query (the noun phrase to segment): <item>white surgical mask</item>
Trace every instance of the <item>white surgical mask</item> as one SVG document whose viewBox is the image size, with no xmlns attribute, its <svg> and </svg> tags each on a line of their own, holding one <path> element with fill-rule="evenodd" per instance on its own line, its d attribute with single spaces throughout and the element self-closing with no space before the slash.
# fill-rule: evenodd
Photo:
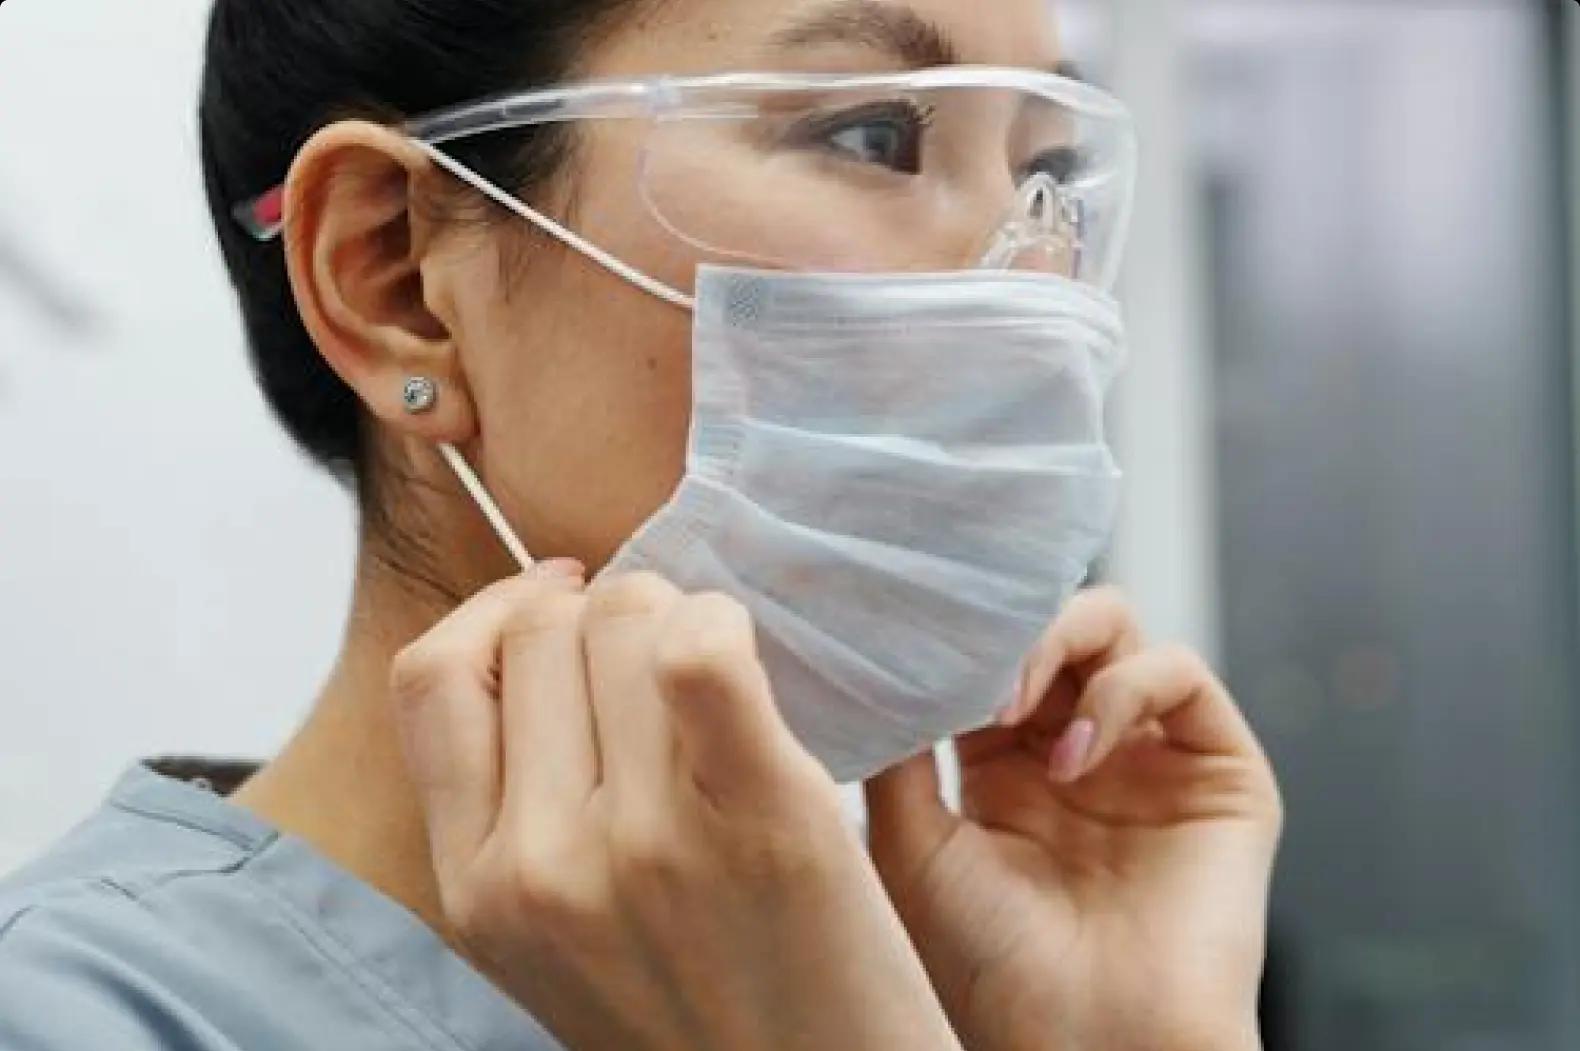
<svg viewBox="0 0 1580 1051">
<path fill-rule="evenodd" d="M 434 151 L 455 174 L 642 287 L 694 310 L 692 418 L 685 474 L 676 492 L 624 546 L 604 572 L 654 571 L 685 591 L 718 590 L 737 597 L 755 617 L 761 655 L 787 725 L 839 781 L 861 779 L 958 732 L 984 725 L 1013 698 L 1023 659 L 1108 542 L 1117 509 L 1120 476 L 1103 435 L 1103 400 L 1124 356 L 1117 303 L 1092 287 L 1048 274 L 985 269 L 937 274 L 815 274 L 702 266 L 694 301 L 627 267 Z M 458 453 L 445 452 L 518 558 L 526 554 Z"/>
</svg>

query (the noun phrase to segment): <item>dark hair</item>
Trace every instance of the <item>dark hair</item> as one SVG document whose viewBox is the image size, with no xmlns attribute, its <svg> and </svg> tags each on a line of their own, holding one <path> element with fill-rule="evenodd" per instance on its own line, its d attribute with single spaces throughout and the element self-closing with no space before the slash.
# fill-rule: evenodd
<svg viewBox="0 0 1580 1051">
<path fill-rule="evenodd" d="M 550 84 L 568 76 L 591 39 L 635 0 L 216 0 L 210 20 L 199 106 L 200 141 L 207 199 L 225 262 L 240 304 L 253 370 L 274 413 L 305 453 L 347 483 L 366 480 L 367 449 L 358 399 L 323 360 L 306 331 L 289 289 L 281 244 L 254 241 L 232 218 L 231 207 L 278 184 L 300 146 L 323 125 L 351 116 L 390 121 L 504 90 Z M 567 135 L 550 127 L 460 141 L 446 150 L 496 184 L 525 193 L 545 183 L 565 165 L 569 149 Z"/>
</svg>

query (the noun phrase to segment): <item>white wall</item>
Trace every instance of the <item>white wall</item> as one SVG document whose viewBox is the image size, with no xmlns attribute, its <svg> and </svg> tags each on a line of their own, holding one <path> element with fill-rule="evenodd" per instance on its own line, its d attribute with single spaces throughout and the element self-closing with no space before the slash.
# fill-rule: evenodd
<svg viewBox="0 0 1580 1051">
<path fill-rule="evenodd" d="M 38 849 L 89 808 L 132 757 L 166 750 L 259 754 L 275 747 L 302 713 L 333 653 L 349 583 L 352 526 L 349 503 L 297 457 L 268 418 L 249 378 L 230 295 L 208 230 L 198 167 L 194 111 L 206 0 L 129 4 L 119 0 L 7 0 L 0 12 L 0 257 L 24 257 L 25 275 L 0 262 L 0 872 Z M 51 323 L 50 297 L 82 297 L 96 318 L 80 337 Z M 50 275 L 44 293 L 25 291 L 40 272 Z"/>
<path fill-rule="evenodd" d="M 1157 638 L 1190 644 L 1214 660 L 1219 644 L 1210 357 L 1204 303 L 1207 265 L 1201 197 L 1190 162 L 1197 123 L 1191 119 L 1190 5 L 1179 0 L 1113 0 L 1114 88 L 1133 111 L 1142 150 L 1135 211 L 1121 289 L 1131 344 L 1130 364 L 1117 389 L 1112 423 L 1116 449 L 1126 472 L 1126 503 L 1112 554 L 1112 576 L 1128 592 L 1147 631 Z"/>
</svg>

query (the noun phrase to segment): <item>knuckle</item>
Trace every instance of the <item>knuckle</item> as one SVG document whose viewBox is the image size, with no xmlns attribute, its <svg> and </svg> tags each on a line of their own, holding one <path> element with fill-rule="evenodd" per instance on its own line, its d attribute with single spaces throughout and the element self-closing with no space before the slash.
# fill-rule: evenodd
<svg viewBox="0 0 1580 1051">
<path fill-rule="evenodd" d="M 725 679 L 742 664 L 756 659 L 751 618 L 740 602 L 721 594 L 709 593 L 686 599 L 684 607 L 658 641 L 654 654 L 655 674 L 662 685 L 678 690 L 713 684 Z"/>
<path fill-rule="evenodd" d="M 509 898 L 515 907 L 536 918 L 555 915 L 562 907 L 563 889 L 548 866 L 535 863 L 533 858 L 520 858 L 511 869 L 507 885 Z"/>
<path fill-rule="evenodd" d="M 506 603 L 519 600 L 523 595 L 529 594 L 540 586 L 540 582 L 530 574 L 523 573 L 502 578 L 486 585 L 472 598 L 472 603 L 495 600 Z"/>
<path fill-rule="evenodd" d="M 692 869 L 675 837 L 662 834 L 660 823 L 655 820 L 632 817 L 616 823 L 610 830 L 611 853 L 617 878 L 630 886 L 650 889 L 676 888 L 687 883 Z"/>
<path fill-rule="evenodd" d="M 653 614 L 671 602 L 678 593 L 677 589 L 659 574 L 644 571 L 616 576 L 596 582 L 588 592 L 585 615 L 591 619 L 606 619 Z"/>
<path fill-rule="evenodd" d="M 668 636 L 660 642 L 654 656 L 654 675 L 661 690 L 670 695 L 681 695 L 719 685 L 727 681 L 731 667 L 740 659 L 732 647 L 723 646 L 712 640 L 690 634 L 678 636 Z"/>
<path fill-rule="evenodd" d="M 546 633 L 562 630 L 579 623 L 587 599 L 572 593 L 549 593 L 534 595 L 512 608 L 503 625 L 502 636 L 506 642 L 529 641 Z"/>
<path fill-rule="evenodd" d="M 1195 650 L 1183 644 L 1172 643 L 1163 646 L 1157 651 L 1159 659 L 1176 675 L 1193 682 L 1210 681 L 1215 679 L 1214 674 L 1202 656 Z"/>
<path fill-rule="evenodd" d="M 508 907 L 515 912 L 523 913 L 540 922 L 557 917 L 571 911 L 573 899 L 571 873 L 576 869 L 564 852 L 534 841 L 513 844 L 506 853 L 506 863 L 497 890 L 508 902 Z"/>
<path fill-rule="evenodd" d="M 1054 620 L 1043 640 L 1045 645 L 1070 646 L 1082 653 L 1107 649 L 1122 653 L 1138 649 L 1143 635 L 1139 620 L 1128 598 L 1114 585 L 1100 585 L 1077 593 Z"/>
<path fill-rule="evenodd" d="M 1133 619 L 1134 613 L 1130 600 L 1117 586 L 1109 584 L 1095 586 L 1081 592 L 1080 597 L 1093 609 L 1123 619 Z"/>
</svg>

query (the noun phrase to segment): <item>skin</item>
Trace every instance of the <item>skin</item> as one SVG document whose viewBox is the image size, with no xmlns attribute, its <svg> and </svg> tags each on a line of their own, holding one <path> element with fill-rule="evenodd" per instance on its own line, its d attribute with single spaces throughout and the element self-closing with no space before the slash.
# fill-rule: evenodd
<svg viewBox="0 0 1580 1051">
<path fill-rule="evenodd" d="M 859 842 L 843 824 L 833 783 L 784 727 L 756 653 L 752 622 L 742 606 L 723 595 L 686 595 L 651 573 L 612 577 L 584 590 L 575 564 L 566 572 L 549 566 L 488 588 L 396 658 L 391 681 L 413 777 L 423 795 L 443 907 L 465 954 L 571 1048 L 728 1049 L 914 1048 L 947 1051 L 961 1047 Z"/>
<path fill-rule="evenodd" d="M 1145 647 L 1135 616 L 1118 592 L 1104 588 L 1077 595 L 1049 630 L 1029 661 L 1021 700 L 993 727 L 960 737 L 961 814 L 942 806 L 932 755 L 918 756 L 867 784 L 872 855 L 967 1047 L 1000 1049 L 1049 1047 L 1048 1033 L 1060 1033 L 1060 1046 L 1111 1049 L 1260 1047 L 1254 1016 L 1263 959 L 1269 879 L 1283 821 L 1279 794 L 1267 758 L 1224 687 L 1196 655 L 1180 647 Z"/>
<path fill-rule="evenodd" d="M 531 552 L 597 570 L 667 498 L 681 477 L 690 407 L 690 317 L 538 235 L 521 220 L 459 225 L 428 205 L 454 185 L 397 132 L 349 120 L 322 129 L 300 152 L 287 179 L 285 253 L 297 304 L 320 353 L 363 401 L 376 448 L 381 502 L 399 530 L 429 539 L 415 573 L 383 533 L 366 531 L 341 655 L 306 724 L 234 798 L 411 909 L 574 1047 L 950 1047 L 944 1013 L 966 1047 L 1257 1047 L 1253 1007 L 1280 802 L 1268 764 L 1221 685 L 1189 654 L 1146 650 L 1124 605 L 1110 594 L 1076 603 L 1042 640 L 1014 724 L 962 738 L 966 813 L 945 812 L 926 761 L 909 762 L 870 785 L 872 861 L 841 827 L 828 780 L 777 722 L 738 608 L 718 596 L 681 596 L 658 579 L 513 578 L 515 569 L 434 449 L 451 441 L 474 466 Z M 905 67 L 891 50 L 847 39 L 776 48 L 773 35 L 812 5 L 771 0 L 666 0 L 618 27 L 582 58 L 581 76 L 616 77 L 731 70 L 886 71 Z M 635 193 L 643 138 L 624 121 L 588 129 L 571 170 L 531 202 L 630 264 L 684 291 L 705 253 L 662 228 Z M 1060 60 L 1058 40 L 1042 0 L 996 0 L 991 20 L 963 0 L 888 0 L 946 31 L 963 62 L 1046 68 Z M 845 225 L 852 246 L 884 246 L 874 269 L 910 258 L 958 257 L 1004 207 L 985 181 L 934 224 L 916 223 L 903 242 Z M 805 249 L 763 209 L 722 209 L 719 232 L 734 243 Z M 400 404 L 403 381 L 416 374 L 439 383 L 436 408 L 413 416 Z M 568 754 L 592 757 L 575 771 L 580 796 L 556 796 L 544 771 Z M 516 711 L 579 711 L 576 728 L 526 733 Z M 586 655 L 579 674 L 543 672 L 546 636 Z M 633 719 L 673 746 L 664 758 L 618 746 Z M 696 699 L 754 716 L 724 720 L 736 736 L 711 739 Z M 1089 730 L 1097 739 L 1073 784 L 1068 777 Z M 607 646 L 609 620 L 625 622 L 626 644 Z M 673 833 L 662 841 L 627 834 L 643 824 Z M 804 1044 L 813 1014 L 832 1027 Z"/>
</svg>

